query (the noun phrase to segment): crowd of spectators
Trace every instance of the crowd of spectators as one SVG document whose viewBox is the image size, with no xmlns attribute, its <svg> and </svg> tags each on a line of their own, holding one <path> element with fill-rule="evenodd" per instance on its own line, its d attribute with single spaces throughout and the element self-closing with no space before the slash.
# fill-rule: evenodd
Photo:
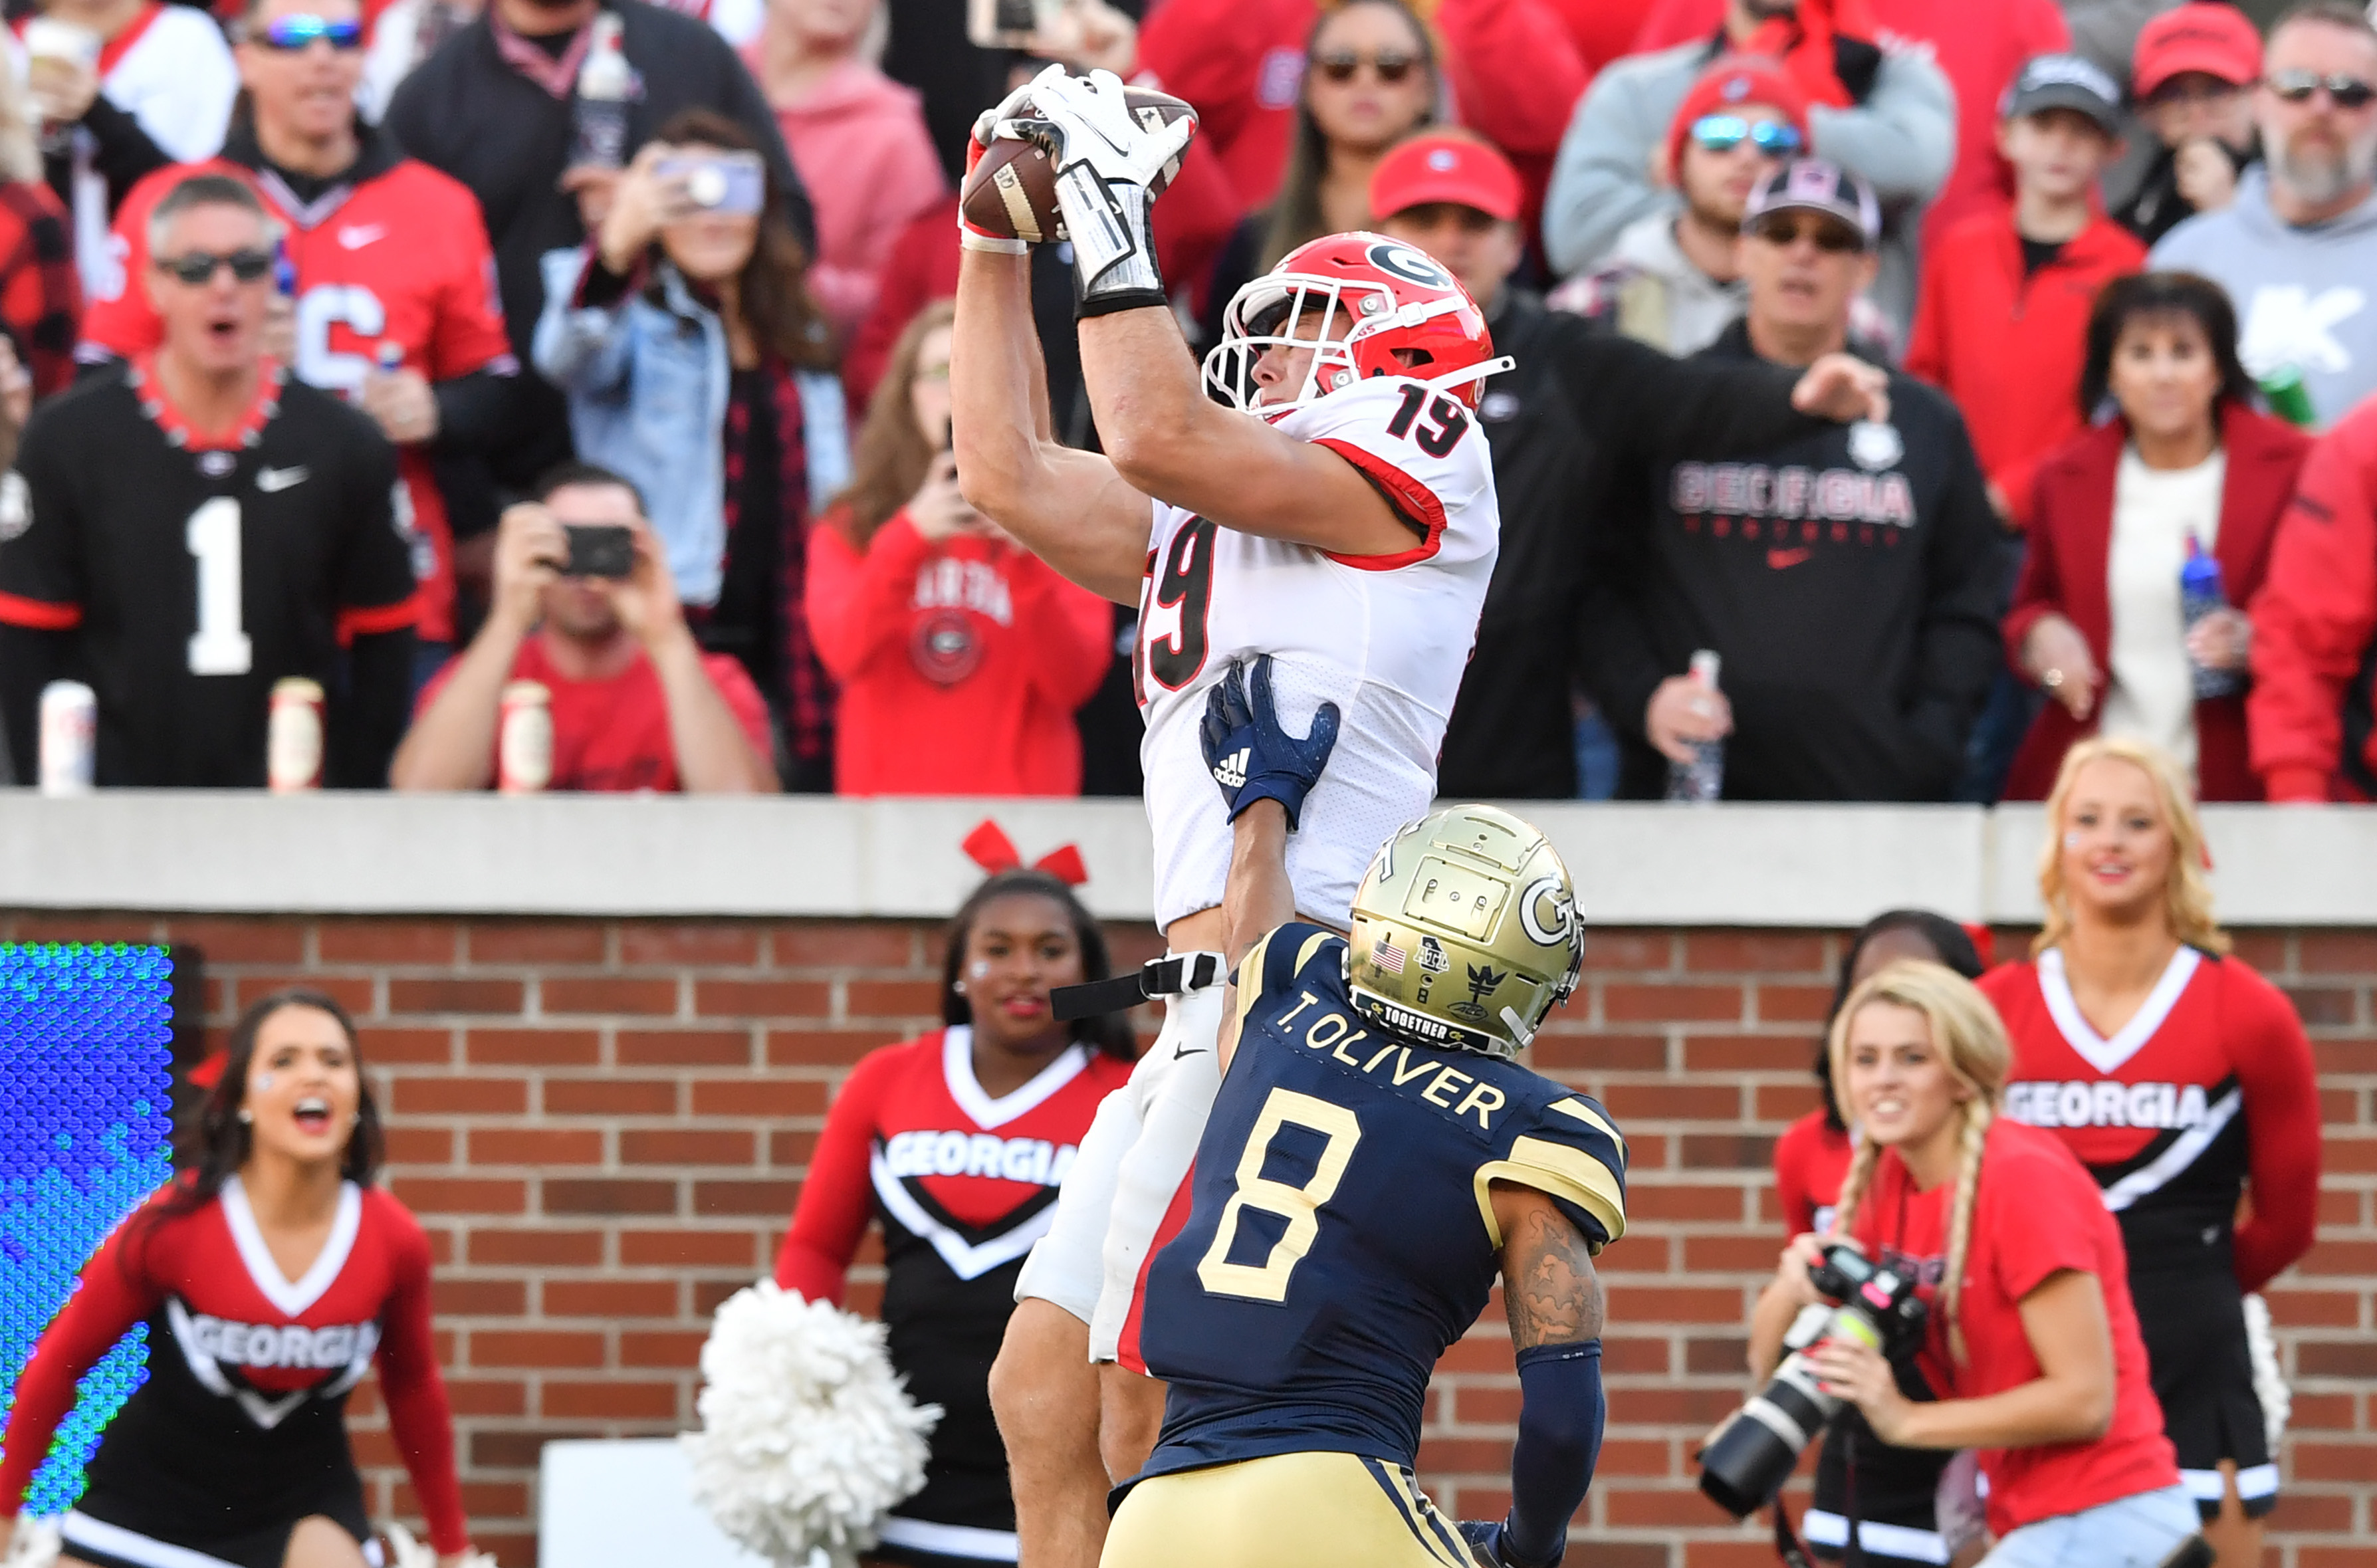
<svg viewBox="0 0 2377 1568">
<path fill-rule="evenodd" d="M 1177 305 L 1210 342 L 1236 286 L 1320 233 L 1373 227 L 1427 249 L 1465 281 L 1517 365 L 1481 397 L 1502 497 L 1502 557 L 1443 762 L 1446 789 L 1520 797 L 1663 794 L 1671 767 L 1724 748 L 1726 798 L 1872 800 L 2036 798 L 2072 740 L 2099 732 L 2165 747 L 2208 800 L 2366 798 L 2377 791 L 2369 653 L 2376 640 L 2377 35 L 2358 0 L 1069 0 L 1033 52 L 977 46 L 952 0 L 17 0 L 0 113 L 0 401 L 12 465 L 0 486 L 0 777 L 32 780 L 45 682 L 93 688 L 100 784 L 260 784 L 273 683 L 320 683 L 335 784 L 467 789 L 493 783 L 505 687 L 535 681 L 555 728 L 549 787 L 1129 794 L 1139 785 L 1127 667 L 1137 616 L 1071 586 L 964 506 L 950 458 L 946 381 L 962 140 L 974 112 L 1050 59 L 1111 69 L 1190 100 L 1201 129 L 1155 220 Z M 1843 349 L 1889 370 L 1890 417 L 1843 425 L 1765 417 L 1718 369 L 1799 367 Z M 1058 246 L 1034 263 L 1052 431 L 1094 446 Z M 275 519 L 384 466 L 394 486 L 301 551 Z M 134 494 L 120 480 L 158 466 L 83 436 L 128 408 L 175 483 Z M 1620 342 L 1711 367 L 1672 381 Z M 631 542 L 603 569 L 577 527 Z"/>
</svg>

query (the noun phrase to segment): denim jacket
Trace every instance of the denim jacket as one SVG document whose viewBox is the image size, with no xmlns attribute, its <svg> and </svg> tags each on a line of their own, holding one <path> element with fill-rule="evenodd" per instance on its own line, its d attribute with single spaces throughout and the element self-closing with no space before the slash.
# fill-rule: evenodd
<svg viewBox="0 0 2377 1568">
<path fill-rule="evenodd" d="M 640 488 L 683 603 L 713 605 L 721 592 L 725 542 L 723 430 L 730 393 L 730 359 L 724 327 L 716 312 L 697 302 L 676 268 L 663 260 L 656 268 L 664 305 L 638 289 L 605 308 L 575 305 L 590 249 L 549 251 L 542 259 L 546 301 L 532 345 L 535 368 L 567 394 L 576 450 L 583 460 L 615 469 Z M 849 481 L 850 459 L 845 407 L 839 379 L 828 372 L 794 371 L 802 414 L 811 518 Z"/>
</svg>

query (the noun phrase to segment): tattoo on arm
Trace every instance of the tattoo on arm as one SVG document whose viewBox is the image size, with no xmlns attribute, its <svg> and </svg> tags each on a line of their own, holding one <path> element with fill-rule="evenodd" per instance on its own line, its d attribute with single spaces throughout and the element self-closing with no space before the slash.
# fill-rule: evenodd
<svg viewBox="0 0 2377 1568">
<path fill-rule="evenodd" d="M 1604 1299 L 1584 1238 L 1547 1203 L 1530 1203 L 1504 1247 L 1505 1310 L 1515 1350 L 1524 1350 L 1539 1345 L 1581 1343 L 1600 1336 L 1604 1320 Z"/>
</svg>

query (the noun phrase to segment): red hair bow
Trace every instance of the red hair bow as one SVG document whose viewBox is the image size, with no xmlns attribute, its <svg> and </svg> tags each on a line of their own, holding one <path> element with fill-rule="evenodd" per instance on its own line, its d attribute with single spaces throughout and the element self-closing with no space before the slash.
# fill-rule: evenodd
<svg viewBox="0 0 2377 1568">
<path fill-rule="evenodd" d="M 994 820 L 985 819 L 968 834 L 961 844 L 967 856 L 992 876 L 1021 868 L 1023 863 L 1010 838 Z M 1056 849 L 1032 864 L 1032 868 L 1047 874 L 1070 886 L 1079 887 L 1090 880 L 1086 867 L 1077 846 L 1069 844 Z"/>
</svg>

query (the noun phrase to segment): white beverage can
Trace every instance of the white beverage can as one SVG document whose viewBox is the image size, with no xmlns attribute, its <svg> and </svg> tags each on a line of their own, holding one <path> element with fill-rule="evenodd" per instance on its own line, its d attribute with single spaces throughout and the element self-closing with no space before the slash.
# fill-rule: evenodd
<svg viewBox="0 0 2377 1568">
<path fill-rule="evenodd" d="M 278 680 L 271 690 L 268 740 L 268 785 L 272 794 L 289 794 L 317 791 L 322 784 L 325 752 L 324 690 L 317 681 L 294 676 Z"/>
<path fill-rule="evenodd" d="M 554 736 L 549 688 L 541 682 L 515 679 L 501 688 L 497 756 L 497 785 L 501 794 L 523 795 L 543 792 L 550 784 L 553 768 Z"/>
<path fill-rule="evenodd" d="M 42 795 L 54 796 L 90 794 L 94 786 L 96 699 L 91 687 L 78 681 L 56 680 L 46 684 L 41 698 L 39 713 L 40 785 Z"/>
</svg>

